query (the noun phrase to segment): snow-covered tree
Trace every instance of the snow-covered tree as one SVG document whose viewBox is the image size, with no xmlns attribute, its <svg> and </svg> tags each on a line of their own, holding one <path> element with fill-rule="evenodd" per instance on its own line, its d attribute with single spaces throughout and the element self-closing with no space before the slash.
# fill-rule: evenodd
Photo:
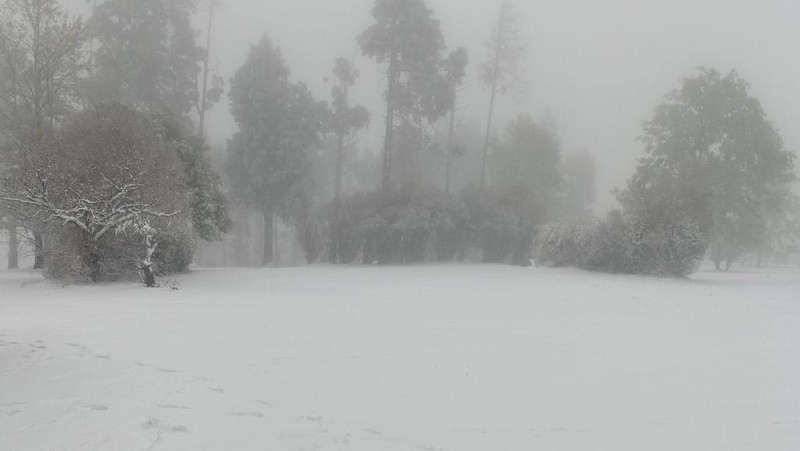
<svg viewBox="0 0 800 451">
<path fill-rule="evenodd" d="M 40 221 L 72 234 L 83 278 L 92 282 L 103 280 L 109 276 L 104 270 L 104 253 L 125 236 L 141 236 L 143 251 L 147 257 L 139 260 L 148 263 L 161 234 L 167 233 L 171 227 L 180 227 L 186 220 L 183 214 L 187 197 L 177 153 L 170 149 L 162 125 L 152 118 L 119 105 L 97 106 L 71 118 L 57 135 L 51 137 L 45 152 L 22 159 L 18 170 L 3 181 L 0 198 L 13 208 L 23 208 Z"/>
</svg>

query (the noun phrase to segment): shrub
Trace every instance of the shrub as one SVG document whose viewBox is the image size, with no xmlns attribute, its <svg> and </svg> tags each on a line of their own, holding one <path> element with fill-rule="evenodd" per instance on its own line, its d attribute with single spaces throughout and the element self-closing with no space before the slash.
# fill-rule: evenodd
<svg viewBox="0 0 800 451">
<path fill-rule="evenodd" d="M 193 259 L 194 242 L 192 238 L 188 233 L 182 232 L 173 232 L 173 233 L 161 235 L 158 239 L 158 247 L 153 256 L 155 263 L 155 273 L 161 276 L 183 273 L 187 271 Z"/>
<path fill-rule="evenodd" d="M 697 270 L 707 247 L 697 224 L 687 218 L 674 222 L 649 225 L 632 216 L 613 211 L 605 220 L 594 219 L 576 224 L 549 225 L 541 228 L 534 241 L 535 257 L 538 261 L 558 266 L 573 266 L 595 271 L 614 273 L 645 274 L 667 277 L 683 277 Z"/>
<path fill-rule="evenodd" d="M 450 197 L 435 191 L 400 190 L 385 196 L 379 192 L 358 195 L 343 199 L 337 209 L 332 205 L 325 207 L 323 215 L 309 215 L 313 220 L 300 227 L 300 240 L 308 255 L 325 258 L 334 263 L 377 263 L 386 264 L 463 260 L 477 253 L 481 262 L 529 262 L 531 228 L 512 211 L 481 200 L 479 196 Z"/>
</svg>

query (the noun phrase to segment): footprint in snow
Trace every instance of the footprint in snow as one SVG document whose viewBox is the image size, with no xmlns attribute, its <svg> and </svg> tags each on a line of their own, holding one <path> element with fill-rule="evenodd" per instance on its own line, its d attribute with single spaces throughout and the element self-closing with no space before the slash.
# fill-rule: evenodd
<svg viewBox="0 0 800 451">
<path fill-rule="evenodd" d="M 142 424 L 142 428 L 146 430 L 154 430 L 158 433 L 177 432 L 181 432 L 183 433 L 188 432 L 186 426 L 180 425 L 171 425 L 160 420 L 150 417 L 148 421 Z"/>
<path fill-rule="evenodd" d="M 224 389 L 221 388 L 209 387 L 208 390 L 221 394 L 224 394 Z"/>
<path fill-rule="evenodd" d="M 94 356 L 98 359 L 107 360 L 111 360 L 111 356 L 107 355 L 96 355 Z"/>
<path fill-rule="evenodd" d="M 256 411 L 252 412 L 229 412 L 229 415 L 234 416 L 241 416 L 239 417 L 246 416 L 256 418 L 262 418 L 264 417 L 263 413 Z"/>
<path fill-rule="evenodd" d="M 16 407 L 23 406 L 29 404 L 26 402 L 12 402 L 8 403 L 4 403 L 0 404 L 0 407 Z"/>
<path fill-rule="evenodd" d="M 86 408 L 87 408 L 94 411 L 108 411 L 109 409 L 109 407 L 105 405 L 97 404 L 93 405 L 86 406 Z"/>
<path fill-rule="evenodd" d="M 191 408 L 186 406 L 170 404 L 161 404 L 157 406 L 160 408 L 166 409 L 170 409 L 191 410 Z"/>
</svg>

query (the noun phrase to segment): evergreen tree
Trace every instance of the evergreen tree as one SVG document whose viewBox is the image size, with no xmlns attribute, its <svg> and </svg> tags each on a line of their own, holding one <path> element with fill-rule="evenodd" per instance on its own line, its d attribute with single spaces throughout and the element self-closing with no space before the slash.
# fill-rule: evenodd
<svg viewBox="0 0 800 451">
<path fill-rule="evenodd" d="M 290 72 L 281 54 L 266 35 L 257 45 L 252 46 L 246 61 L 233 77 L 230 90 L 231 110 L 239 129 L 229 141 L 227 169 L 231 177 L 233 193 L 236 198 L 262 214 L 264 221 L 264 241 L 263 264 L 271 264 L 273 257 L 273 228 L 276 215 L 291 219 L 308 201 L 311 181 L 310 148 L 316 144 L 321 133 L 325 110 L 323 105 L 315 102 L 305 84 L 289 82 Z"/>
<path fill-rule="evenodd" d="M 519 76 L 520 71 L 519 66 L 521 60 L 526 51 L 524 44 L 521 39 L 517 23 L 517 17 L 509 0 L 502 0 L 499 18 L 491 38 L 488 43 L 489 53 L 486 61 L 481 67 L 481 80 L 490 90 L 490 100 L 484 140 L 480 178 L 480 186 L 482 191 L 486 184 L 487 161 L 488 163 L 495 103 L 497 95 L 506 93 L 520 83 Z"/>
<path fill-rule="evenodd" d="M 407 154 L 402 157 L 409 159 L 408 152 L 421 148 L 423 121 L 433 122 L 445 115 L 450 109 L 453 103 L 450 85 L 441 72 L 442 54 L 446 47 L 438 22 L 423 0 L 376 0 L 372 13 L 376 22 L 360 34 L 358 41 L 364 54 L 387 66 L 386 115 L 382 171 L 382 187 L 385 192 L 391 188 L 394 168 L 394 153 L 399 149 L 405 149 Z M 395 143 L 396 123 L 398 119 L 404 143 Z"/>
</svg>

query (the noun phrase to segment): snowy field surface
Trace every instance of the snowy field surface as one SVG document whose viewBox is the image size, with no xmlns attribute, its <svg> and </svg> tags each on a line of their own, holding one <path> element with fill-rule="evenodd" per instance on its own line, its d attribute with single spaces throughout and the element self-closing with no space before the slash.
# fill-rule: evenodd
<svg viewBox="0 0 800 451">
<path fill-rule="evenodd" d="M 313 267 L 253 270 L 202 270 L 180 277 L 180 290 L 142 288 L 130 284 L 60 288 L 28 272 L 0 271 L 0 450 L 180 450 L 361 451 L 684 450 L 800 450 L 800 272 L 788 270 L 722 274 L 702 272 L 685 281 L 591 274 L 572 270 L 497 266 L 433 266 L 403 267 Z"/>
</svg>

